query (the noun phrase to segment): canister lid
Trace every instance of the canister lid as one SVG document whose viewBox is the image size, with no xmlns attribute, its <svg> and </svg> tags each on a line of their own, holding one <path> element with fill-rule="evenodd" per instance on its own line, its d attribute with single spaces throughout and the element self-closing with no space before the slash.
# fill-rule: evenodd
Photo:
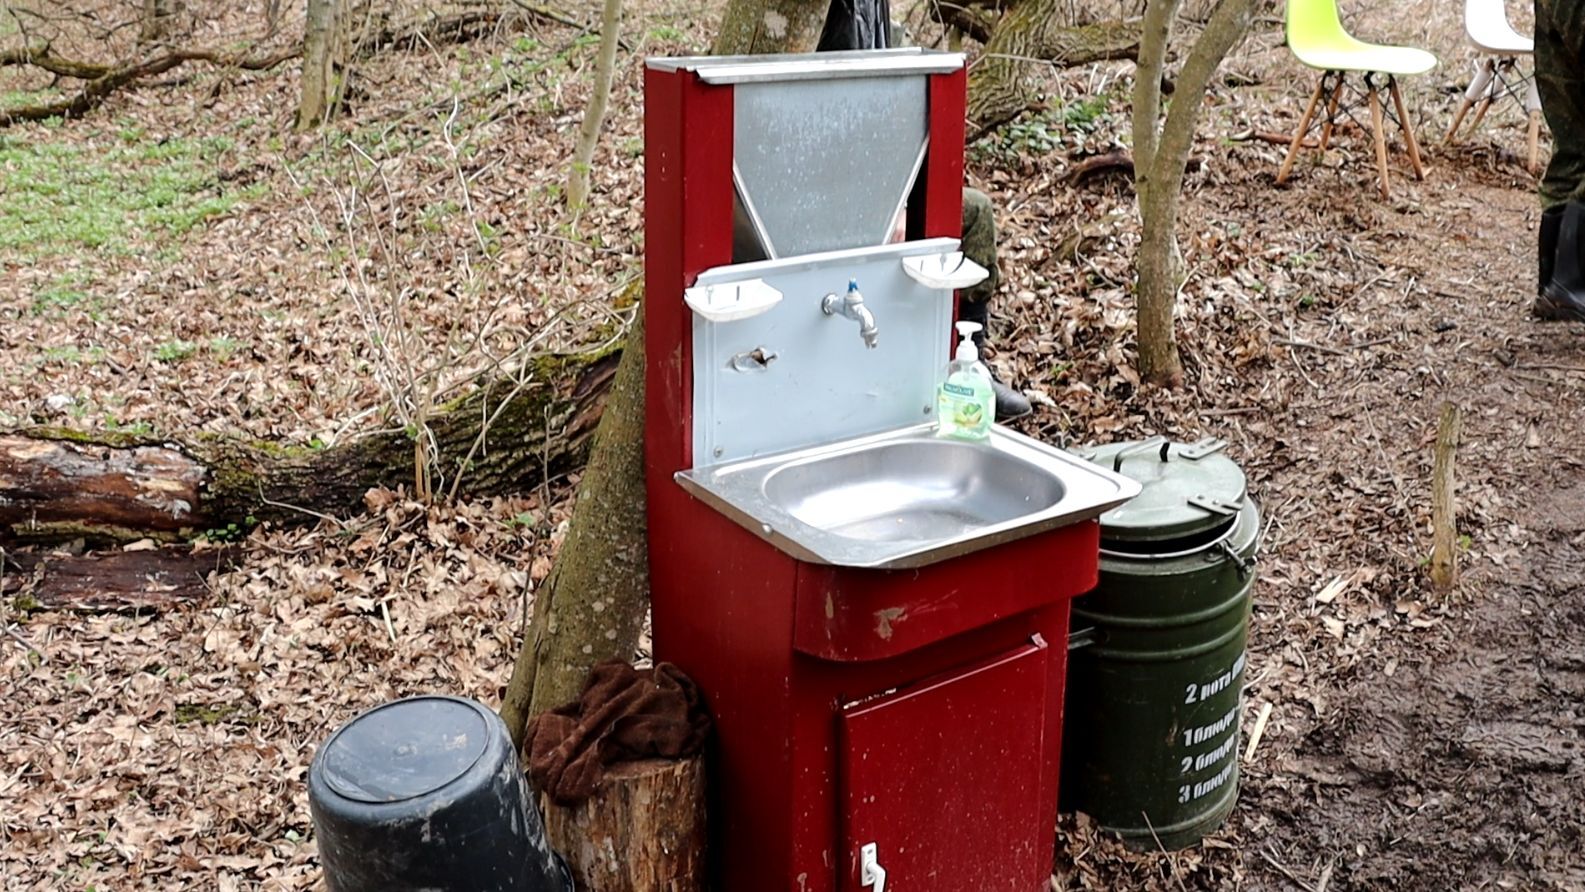
<svg viewBox="0 0 1585 892">
<path fill-rule="evenodd" d="M 403 801 L 434 792 L 465 774 L 485 752 L 490 726 L 475 705 L 459 698 L 440 696 L 419 696 L 389 703 L 364 713 L 342 726 L 326 743 L 322 763 L 324 782 L 337 793 L 348 799 L 371 804 Z"/>
<path fill-rule="evenodd" d="M 1085 458 L 1140 482 L 1143 491 L 1136 498 L 1100 516 L 1102 539 L 1117 542 L 1146 542 L 1163 543 L 1195 538 L 1234 523 L 1247 495 L 1247 482 L 1242 469 L 1223 453 L 1227 442 L 1210 437 L 1191 444 L 1175 443 L 1162 436 L 1141 441 L 1115 443 L 1082 451 Z"/>
</svg>

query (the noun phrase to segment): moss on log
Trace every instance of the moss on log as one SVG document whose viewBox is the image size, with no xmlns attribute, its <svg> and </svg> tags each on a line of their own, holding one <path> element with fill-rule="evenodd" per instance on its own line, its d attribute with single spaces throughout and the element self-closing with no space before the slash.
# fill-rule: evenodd
<svg viewBox="0 0 1585 892">
<path fill-rule="evenodd" d="M 968 115 L 970 139 L 976 139 L 1013 119 L 1030 107 L 1037 91 L 1032 78 L 1043 62 L 1063 68 L 1100 61 L 1137 58 L 1142 29 L 1138 21 L 1112 21 L 1076 26 L 1061 25 L 1057 0 L 1021 0 L 1003 15 L 985 46 L 983 55 L 969 75 Z"/>
<path fill-rule="evenodd" d="M 413 439 L 402 432 L 367 435 L 329 449 L 311 449 L 224 437 L 208 437 L 185 443 L 113 434 L 91 434 L 54 428 L 34 428 L 0 436 L 0 540 L 55 541 L 76 538 L 114 542 L 147 537 L 174 540 L 229 526 L 265 521 L 288 525 L 313 521 L 319 515 L 348 515 L 361 510 L 363 493 L 373 487 L 392 486 L 413 480 Z M 442 409 L 429 423 L 437 447 L 436 465 L 448 478 L 461 474 L 458 495 L 486 495 L 525 490 L 583 465 L 620 357 L 619 349 L 591 353 L 543 356 L 532 360 L 527 386 L 517 390 L 506 380 L 483 386 Z M 485 418 L 492 418 L 477 449 Z"/>
</svg>

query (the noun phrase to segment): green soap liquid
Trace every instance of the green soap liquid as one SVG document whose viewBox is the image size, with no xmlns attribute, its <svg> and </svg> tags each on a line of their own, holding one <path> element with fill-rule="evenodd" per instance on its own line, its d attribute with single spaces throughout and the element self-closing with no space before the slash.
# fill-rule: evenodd
<svg viewBox="0 0 1585 892">
<path fill-rule="evenodd" d="M 994 396 L 989 380 L 980 374 L 968 371 L 958 371 L 951 374 L 938 391 L 937 412 L 939 436 L 968 440 L 982 440 L 988 437 L 994 414 Z"/>
</svg>

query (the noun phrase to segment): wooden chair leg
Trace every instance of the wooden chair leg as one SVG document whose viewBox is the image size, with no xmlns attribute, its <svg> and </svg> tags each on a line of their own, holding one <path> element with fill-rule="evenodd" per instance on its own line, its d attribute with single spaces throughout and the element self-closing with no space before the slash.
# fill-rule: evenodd
<svg viewBox="0 0 1585 892">
<path fill-rule="evenodd" d="M 1291 142 L 1290 147 L 1279 170 L 1276 181 L 1279 185 L 1285 182 L 1291 171 L 1319 102 L 1325 81 L 1324 73 L 1311 95 Z"/>
<path fill-rule="evenodd" d="M 1542 113 L 1538 110 L 1530 110 L 1529 115 L 1528 144 L 1528 170 L 1534 175 L 1539 174 L 1539 135 Z"/>
<path fill-rule="evenodd" d="M 1459 127 L 1469 110 L 1484 92 L 1489 99 L 1493 80 L 1496 75 L 1496 64 L 1491 57 L 1483 57 L 1477 64 L 1476 73 L 1469 88 L 1465 92 L 1457 113 L 1444 141 L 1445 146 L 1455 144 Z M 1470 132 L 1474 130 L 1472 125 Z"/>
<path fill-rule="evenodd" d="M 1470 132 L 1473 133 L 1479 129 L 1482 122 L 1493 102 L 1492 97 L 1488 95 L 1481 102 L 1476 110 L 1476 114 L 1470 126 Z"/>
<path fill-rule="evenodd" d="M 1461 101 L 1450 126 L 1444 138 L 1444 146 L 1452 146 L 1459 128 L 1468 112 L 1473 105 L 1473 101 L 1465 96 Z"/>
<path fill-rule="evenodd" d="M 1390 199 L 1390 185 L 1384 129 L 1383 113 L 1379 93 L 1375 85 L 1367 80 L 1368 100 L 1371 114 L 1374 146 L 1380 177 L 1380 193 L 1383 200 Z"/>
<path fill-rule="evenodd" d="M 1335 126 L 1337 112 L 1344 85 L 1344 74 L 1339 72 L 1329 98 L 1327 106 L 1327 116 L 1321 130 L 1319 152 L 1319 157 L 1323 159 Z"/>
<path fill-rule="evenodd" d="M 1404 136 L 1409 157 L 1417 180 L 1423 180 L 1426 175 L 1413 125 L 1408 116 L 1399 85 L 1395 78 L 1389 78 L 1389 90 L 1394 103 L 1399 123 Z"/>
</svg>

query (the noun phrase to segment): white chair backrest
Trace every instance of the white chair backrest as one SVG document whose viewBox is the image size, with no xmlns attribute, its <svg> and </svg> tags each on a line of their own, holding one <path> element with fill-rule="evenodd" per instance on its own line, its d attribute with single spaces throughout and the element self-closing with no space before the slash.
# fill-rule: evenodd
<svg viewBox="0 0 1585 892">
<path fill-rule="evenodd" d="M 1533 43 L 1531 38 L 1518 34 L 1509 22 L 1504 0 L 1465 0 L 1465 24 L 1468 35 L 1477 46 L 1501 52 L 1528 52 Z"/>
</svg>

